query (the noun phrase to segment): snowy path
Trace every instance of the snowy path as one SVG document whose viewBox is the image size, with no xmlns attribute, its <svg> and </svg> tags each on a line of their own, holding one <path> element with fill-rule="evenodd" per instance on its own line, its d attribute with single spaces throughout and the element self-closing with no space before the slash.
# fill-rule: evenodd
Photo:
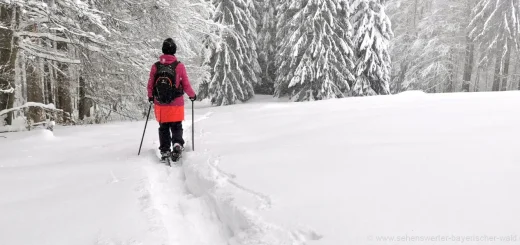
<svg viewBox="0 0 520 245">
<path fill-rule="evenodd" d="M 0 140 L 0 244 L 18 245 L 43 244 L 95 244 L 99 245 L 126 244 L 225 244 L 225 236 L 221 234 L 219 222 L 203 200 L 190 195 L 184 185 L 184 176 L 181 167 L 170 168 L 159 163 L 154 154 L 157 147 L 157 123 L 150 121 L 140 157 L 136 155 L 143 125 L 142 123 L 123 123 L 95 126 L 85 126 L 57 128 L 53 134 L 47 131 L 36 131 L 4 135 Z M 185 135 L 191 135 L 191 121 L 185 121 Z M 205 119 L 208 115 L 197 115 L 196 121 Z M 193 153 L 187 152 L 184 161 L 188 161 Z"/>
<path fill-rule="evenodd" d="M 189 193 L 184 184 L 184 175 L 181 167 L 170 167 L 159 165 L 144 165 L 148 178 L 148 189 L 149 199 L 144 198 L 145 202 L 149 202 L 148 206 L 152 208 L 156 214 L 155 217 L 159 217 L 167 239 L 164 244 L 178 245 L 185 244 L 225 244 L 225 241 L 220 234 L 218 223 L 218 219 L 212 214 L 210 210 L 201 199 L 196 198 Z M 156 159 L 156 150 L 150 150 L 147 154 L 151 162 Z M 189 161 L 189 157 L 185 157 L 184 161 Z"/>
</svg>

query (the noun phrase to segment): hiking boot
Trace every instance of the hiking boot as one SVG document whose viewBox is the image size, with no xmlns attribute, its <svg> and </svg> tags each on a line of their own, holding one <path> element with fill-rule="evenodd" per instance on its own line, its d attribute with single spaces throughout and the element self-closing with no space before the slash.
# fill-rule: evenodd
<svg viewBox="0 0 520 245">
<path fill-rule="evenodd" d="M 180 144 L 176 143 L 175 143 L 173 147 L 173 151 L 171 157 L 173 158 L 171 158 L 173 162 L 178 162 L 181 157 L 182 152 L 184 149 Z"/>
<path fill-rule="evenodd" d="M 171 152 L 169 151 L 162 151 L 161 154 L 161 160 L 163 160 L 163 161 L 170 157 L 171 156 Z"/>
<path fill-rule="evenodd" d="M 173 153 L 176 154 L 180 154 L 184 149 L 179 143 L 175 143 L 173 147 Z"/>
</svg>

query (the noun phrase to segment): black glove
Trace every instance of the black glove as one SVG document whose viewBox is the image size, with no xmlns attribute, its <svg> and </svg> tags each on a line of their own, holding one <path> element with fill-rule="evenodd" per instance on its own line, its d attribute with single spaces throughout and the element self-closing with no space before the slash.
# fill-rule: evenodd
<svg viewBox="0 0 520 245">
<path fill-rule="evenodd" d="M 193 97 L 189 97 L 189 98 L 191 101 L 195 101 L 197 97 L 195 94 Z"/>
<path fill-rule="evenodd" d="M 154 98 L 153 97 L 149 97 L 148 100 L 150 102 L 154 102 Z"/>
</svg>

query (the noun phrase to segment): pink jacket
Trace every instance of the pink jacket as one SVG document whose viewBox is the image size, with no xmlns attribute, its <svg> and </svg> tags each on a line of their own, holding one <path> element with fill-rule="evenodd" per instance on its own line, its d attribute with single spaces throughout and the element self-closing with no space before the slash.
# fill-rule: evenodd
<svg viewBox="0 0 520 245">
<path fill-rule="evenodd" d="M 186 95 L 187 93 L 190 98 L 196 95 L 190 84 L 184 64 L 180 62 L 176 69 L 176 83 L 177 87 L 181 82 Z M 155 65 L 153 65 L 150 72 L 147 88 L 148 92 L 148 97 L 153 97 L 153 93 L 154 79 L 156 71 Z M 160 62 L 167 65 L 174 63 L 178 59 L 173 55 L 160 55 Z M 183 96 L 174 99 L 170 104 L 163 106 L 184 106 L 184 100 Z M 153 101 L 155 105 L 159 105 L 157 101 Z"/>
</svg>

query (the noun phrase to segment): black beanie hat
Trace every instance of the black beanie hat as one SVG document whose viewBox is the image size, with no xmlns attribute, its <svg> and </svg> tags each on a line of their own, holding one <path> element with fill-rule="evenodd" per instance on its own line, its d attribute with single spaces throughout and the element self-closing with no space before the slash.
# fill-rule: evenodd
<svg viewBox="0 0 520 245">
<path fill-rule="evenodd" d="M 163 42 L 162 51 L 163 53 L 169 55 L 175 55 L 177 48 L 177 47 L 173 39 L 172 38 L 168 38 Z"/>
</svg>

